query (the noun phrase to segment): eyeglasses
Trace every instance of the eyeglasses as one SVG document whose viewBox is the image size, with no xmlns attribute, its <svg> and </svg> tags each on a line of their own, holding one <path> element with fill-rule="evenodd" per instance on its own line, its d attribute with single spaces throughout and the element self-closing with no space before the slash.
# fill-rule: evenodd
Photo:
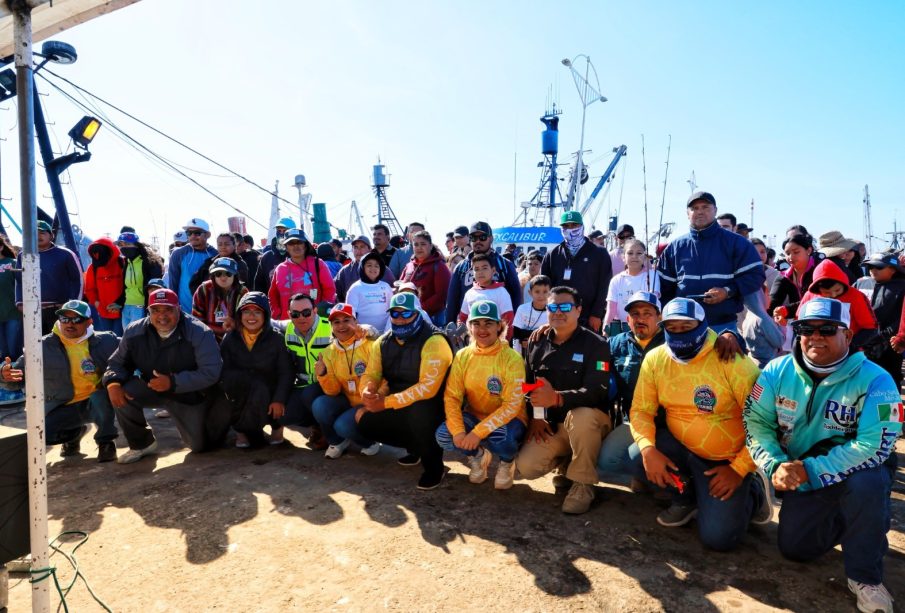
<svg viewBox="0 0 905 613">
<path fill-rule="evenodd" d="M 472 241 L 484 241 L 488 239 L 489 235 L 485 233 L 474 233 L 476 234 L 471 234 L 470 237 Z"/>
<path fill-rule="evenodd" d="M 187 236 L 200 236 L 204 234 L 204 231 L 199 229 L 194 229 L 196 230 L 186 230 L 185 232 Z"/>
<path fill-rule="evenodd" d="M 562 313 L 568 313 L 572 311 L 576 304 L 570 303 L 548 303 L 546 309 L 547 307 L 548 312 L 553 313 L 561 312 Z"/>
<path fill-rule="evenodd" d="M 409 310 L 390 310 L 390 317 L 393 319 L 408 318 L 412 317 L 415 313 L 415 311 Z"/>
<path fill-rule="evenodd" d="M 290 318 L 310 317 L 313 313 L 313 309 L 309 308 L 308 309 L 304 309 L 300 311 L 290 310 Z"/>
<path fill-rule="evenodd" d="M 224 277 L 234 277 L 233 273 L 232 273 L 225 271 L 217 271 L 213 273 L 212 272 L 212 276 L 217 278 Z"/>
<path fill-rule="evenodd" d="M 59 316 L 58 319 L 59 322 L 65 324 L 80 324 L 88 320 L 87 318 L 80 316 L 73 316 L 75 317 L 67 316 Z"/>
<path fill-rule="evenodd" d="M 819 332 L 820 336 L 825 337 L 835 336 L 840 328 L 840 326 L 833 324 L 826 324 L 818 326 L 813 326 L 805 324 L 800 324 L 792 328 L 798 336 L 811 337 L 815 332 Z"/>
</svg>

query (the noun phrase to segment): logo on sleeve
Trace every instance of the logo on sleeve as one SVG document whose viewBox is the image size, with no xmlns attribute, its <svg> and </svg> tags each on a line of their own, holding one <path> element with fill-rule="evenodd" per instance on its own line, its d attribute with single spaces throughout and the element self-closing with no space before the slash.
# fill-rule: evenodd
<svg viewBox="0 0 905 613">
<path fill-rule="evenodd" d="M 902 423 L 905 419 L 905 412 L 903 412 L 903 403 L 892 403 L 888 404 L 878 404 L 879 417 L 881 421 L 889 421 Z"/>
<path fill-rule="evenodd" d="M 715 407 L 717 403 L 717 398 L 714 390 L 708 385 L 702 385 L 695 388 L 694 392 L 693 401 L 699 412 L 713 413 Z"/>
<path fill-rule="evenodd" d="M 487 381 L 487 389 L 491 395 L 498 396 L 502 393 L 502 389 L 503 385 L 501 379 L 495 375 L 491 375 Z"/>
</svg>

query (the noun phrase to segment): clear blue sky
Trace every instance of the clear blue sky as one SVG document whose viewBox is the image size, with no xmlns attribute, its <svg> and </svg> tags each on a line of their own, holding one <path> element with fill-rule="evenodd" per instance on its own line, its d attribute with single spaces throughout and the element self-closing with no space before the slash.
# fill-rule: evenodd
<svg viewBox="0 0 905 613">
<path fill-rule="evenodd" d="M 514 156 L 517 152 L 516 200 L 527 200 L 537 188 L 541 116 L 550 85 L 562 109 L 560 148 L 564 158 L 578 147 L 580 116 L 578 98 L 562 59 L 584 52 L 592 57 L 608 102 L 589 107 L 586 140 L 595 160 L 619 144 L 628 144 L 629 155 L 611 190 L 609 206 L 618 207 L 621 185 L 621 221 L 644 228 L 641 133 L 646 139 L 649 222 L 653 227 L 659 215 L 667 138 L 673 135 L 665 218 L 685 229 L 686 180 L 694 170 L 699 186 L 715 193 L 721 212 L 734 212 L 747 223 L 749 202 L 755 199 L 755 234 L 779 235 L 792 223 L 803 223 L 816 235 L 834 228 L 862 239 L 862 190 L 870 184 L 875 236 L 890 231 L 895 213 L 905 227 L 905 37 L 905 4 L 893 1 L 858 4 L 838 2 L 695 3 L 651 2 L 342 2 L 332 3 L 146 0 L 56 36 L 78 48 L 79 62 L 52 69 L 268 187 L 280 179 L 280 194 L 295 202 L 294 174 L 305 173 L 315 202 L 327 202 L 331 222 L 347 228 L 350 200 L 356 199 L 371 224 L 377 209 L 369 185 L 370 168 L 380 154 L 392 176 L 389 199 L 402 223 L 420 219 L 438 237 L 455 226 L 483 218 L 500 227 L 513 219 Z M 94 159 L 71 169 L 70 208 L 91 237 L 117 231 L 122 224 L 134 224 L 146 238 L 156 233 L 163 244 L 191 216 L 205 217 L 220 231 L 232 211 L 178 177 L 158 169 L 104 129 L 91 147 Z M 268 220 L 270 197 L 230 177 L 192 175 L 257 219 Z M 18 211 L 14 100 L 1 115 L 3 196 Z M 216 174 L 223 173 L 111 113 L 120 126 L 159 153 L 190 168 Z M 66 131 L 83 113 L 39 79 L 55 134 L 65 149 Z M 608 156 L 591 167 L 592 175 L 601 173 Z M 264 230 L 250 223 L 249 230 L 258 237 Z M 49 194 L 42 174 L 38 192 Z"/>
</svg>

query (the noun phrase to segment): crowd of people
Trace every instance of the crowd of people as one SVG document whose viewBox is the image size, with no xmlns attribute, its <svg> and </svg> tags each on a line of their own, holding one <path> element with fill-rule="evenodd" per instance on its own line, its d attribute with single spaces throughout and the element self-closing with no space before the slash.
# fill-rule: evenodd
<svg viewBox="0 0 905 613">
<path fill-rule="evenodd" d="M 350 242 L 351 255 L 338 240 L 316 246 L 286 217 L 261 253 L 248 235 L 221 233 L 212 245 L 208 222 L 193 217 L 173 239 L 167 263 L 129 227 L 91 244 L 84 274 L 76 255 L 55 244 L 51 225 L 39 222 L 42 346 L 47 442 L 73 457 L 92 423 L 100 462 L 132 463 L 159 450 L 146 408 L 173 421 L 185 445 L 193 452 L 284 444 L 284 427 L 300 428 L 311 447 L 336 460 L 351 449 L 372 457 L 386 445 L 404 450 L 399 465 L 419 468 L 418 489 L 433 490 L 445 479 L 444 451 L 464 455 L 473 484 L 486 482 L 495 458 L 494 489 L 554 473 L 553 484 L 565 490 L 561 511 L 578 515 L 592 510 L 597 482 L 625 478 L 632 491 L 669 501 L 655 521 L 667 528 L 695 521 L 702 544 L 720 552 L 740 547 L 750 524 L 770 523 L 779 495 L 779 549 L 789 559 L 810 561 L 841 543 L 846 575 L 861 611 L 892 611 L 892 598 L 882 583 L 897 440 L 904 421 L 900 390 L 905 342 L 905 262 L 894 252 L 866 254 L 863 245 L 834 230 L 814 238 L 802 225 L 790 227 L 778 254 L 717 207 L 713 194 L 698 191 L 687 200 L 689 231 L 651 254 L 629 225 L 619 226 L 610 252 L 600 231 L 588 232 L 580 213 L 566 210 L 561 216 L 562 242 L 549 250 L 523 253 L 513 244 L 496 250 L 491 226 L 482 220 L 446 234 L 445 256 L 423 224 L 411 223 L 401 238 L 380 224 Z M 0 383 L 9 395 L 23 387 L 20 260 L 5 237 L 0 242 Z M 120 428 L 129 448 L 121 454 L 116 445 Z"/>
</svg>

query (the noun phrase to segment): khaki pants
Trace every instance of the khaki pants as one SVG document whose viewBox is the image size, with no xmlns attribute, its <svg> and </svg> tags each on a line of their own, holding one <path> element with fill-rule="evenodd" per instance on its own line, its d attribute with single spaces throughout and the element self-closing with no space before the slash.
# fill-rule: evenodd
<svg viewBox="0 0 905 613">
<path fill-rule="evenodd" d="M 550 472 L 563 463 L 568 461 L 568 467 L 565 476 L 574 482 L 586 484 L 595 484 L 598 480 L 596 465 L 602 442 L 612 429 L 610 418 L 603 412 L 594 408 L 580 407 L 569 411 L 556 433 L 545 442 L 541 443 L 530 440 L 524 444 L 516 459 L 516 465 L 522 477 L 528 479 L 536 479 Z"/>
</svg>

